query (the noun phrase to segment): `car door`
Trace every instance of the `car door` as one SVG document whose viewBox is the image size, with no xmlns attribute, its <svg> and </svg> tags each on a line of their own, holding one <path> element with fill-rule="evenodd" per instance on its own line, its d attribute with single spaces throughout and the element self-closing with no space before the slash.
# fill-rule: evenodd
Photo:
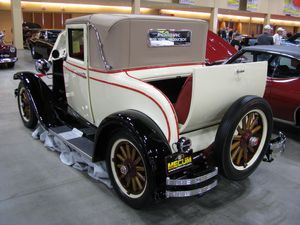
<svg viewBox="0 0 300 225">
<path fill-rule="evenodd" d="M 274 69 L 273 74 L 271 80 L 271 90 L 269 99 L 273 112 L 274 116 L 281 119 L 294 122 L 295 116 L 295 111 L 299 108 L 300 104 L 300 61 L 296 59 L 286 56 L 281 56 L 279 55 L 270 62 L 270 64 Z"/>
<path fill-rule="evenodd" d="M 270 53 L 263 52 L 257 51 L 245 50 L 247 51 L 242 51 L 240 55 L 229 62 L 230 64 L 243 63 L 254 62 L 267 61 L 268 63 L 267 80 L 265 88 L 264 97 L 265 99 L 269 100 L 269 98 L 271 90 L 271 85 L 273 70 L 270 66 L 270 62 L 274 56 Z"/>
<path fill-rule="evenodd" d="M 67 101 L 70 107 L 74 109 L 78 113 L 85 119 L 92 123 L 93 123 L 93 118 L 90 104 L 89 85 L 88 57 L 87 32 L 87 26 L 84 24 L 75 24 L 66 26 L 67 34 L 66 32 L 67 38 L 66 37 L 67 47 L 67 57 L 64 63 L 64 77 L 66 92 Z"/>
<path fill-rule="evenodd" d="M 192 77 L 193 78 L 192 85 L 192 95 L 189 113 L 186 122 L 180 129 L 180 133 L 188 132 L 194 130 L 210 126 L 219 123 L 227 109 L 239 98 L 243 96 L 250 95 L 263 96 L 265 88 L 267 69 L 267 62 L 253 62 L 251 63 L 244 63 L 206 67 L 200 67 L 194 70 Z"/>
</svg>

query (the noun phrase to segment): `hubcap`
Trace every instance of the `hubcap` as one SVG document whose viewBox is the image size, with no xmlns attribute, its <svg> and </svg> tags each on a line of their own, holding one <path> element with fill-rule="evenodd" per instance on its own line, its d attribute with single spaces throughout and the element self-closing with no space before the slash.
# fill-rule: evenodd
<svg viewBox="0 0 300 225">
<path fill-rule="evenodd" d="M 118 141 L 113 145 L 112 154 L 112 161 L 111 159 L 112 171 L 116 182 L 122 191 L 127 195 L 134 198 L 138 197 L 143 194 L 146 186 L 146 176 L 147 176 L 144 162 L 139 152 L 135 146 L 130 142 L 124 139 Z"/>
<path fill-rule="evenodd" d="M 126 166 L 122 165 L 120 169 L 121 174 L 126 175 L 128 172 L 128 168 Z"/>
<path fill-rule="evenodd" d="M 259 139 L 256 137 L 251 137 L 249 140 L 249 145 L 253 147 L 257 146 L 259 143 Z"/>
<path fill-rule="evenodd" d="M 264 143 L 262 140 L 265 140 L 266 134 L 266 120 L 265 116 L 262 111 L 258 110 L 253 110 L 246 114 L 242 119 L 236 128 L 231 143 L 231 147 L 230 151 L 231 161 L 233 165 L 236 169 L 242 170 L 250 166 L 255 162 L 259 155 L 262 150 Z"/>
</svg>

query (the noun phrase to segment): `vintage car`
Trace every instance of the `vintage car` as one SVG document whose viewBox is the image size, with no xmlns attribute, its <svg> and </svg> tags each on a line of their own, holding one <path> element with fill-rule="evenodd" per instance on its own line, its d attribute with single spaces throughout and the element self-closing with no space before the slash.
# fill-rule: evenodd
<svg viewBox="0 0 300 225">
<path fill-rule="evenodd" d="M 32 36 L 36 34 L 42 29 L 40 25 L 36 23 L 28 22 L 26 22 L 26 21 L 22 23 L 23 35 L 23 42 L 24 48 L 29 48 L 28 43 L 29 40 Z"/>
<path fill-rule="evenodd" d="M 240 180 L 247 178 L 257 167 L 268 150 L 272 129 L 272 111 L 267 101 L 262 98 L 265 89 L 267 69 L 267 62 L 256 62 L 241 64 L 210 66 L 205 66 L 205 50 L 208 26 L 205 21 L 172 17 L 137 15 L 109 15 L 97 14 L 66 20 L 66 42 L 55 46 L 61 46 L 65 44 L 66 56 L 60 54 L 61 47 L 52 51 L 53 83 L 50 87 L 41 79 L 41 75 L 25 71 L 14 74 L 14 79 L 20 79 L 19 87 L 15 91 L 18 101 L 19 112 L 25 126 L 32 129 L 38 122 L 50 133 L 94 163 L 105 159 L 113 187 L 121 199 L 134 208 L 141 208 L 158 199 L 201 195 L 217 186 L 217 175 L 219 170 L 227 179 Z M 39 72 L 45 75 L 49 68 L 47 60 L 38 60 L 36 65 Z M 62 34 L 57 42 L 64 39 Z"/>
<path fill-rule="evenodd" d="M 264 97 L 270 104 L 275 118 L 277 118 L 293 124 L 293 125 L 300 126 L 300 53 L 298 49 L 292 46 L 255 46 L 242 49 L 241 51 L 226 62 L 228 64 L 232 64 L 244 62 L 244 63 L 262 61 L 268 61 L 267 83 Z"/>
<path fill-rule="evenodd" d="M 257 38 L 255 37 L 250 36 L 246 35 L 244 35 L 243 37 L 242 35 L 241 45 L 244 47 L 248 46 L 252 46 L 257 45 Z"/>
<path fill-rule="evenodd" d="M 28 45 L 33 59 L 42 59 L 40 58 L 48 59 L 58 36 L 61 31 L 62 30 L 41 30 L 38 32 L 33 34 L 31 38 L 28 39 Z"/>
<path fill-rule="evenodd" d="M 282 41 L 281 44 L 281 45 L 292 46 L 300 46 L 300 33 L 297 33 L 293 35 L 287 39 Z"/>
<path fill-rule="evenodd" d="M 17 58 L 17 49 L 12 45 L 8 45 L 4 43 L 4 38 L 5 36 L 3 32 L 0 32 L 0 67 L 1 65 L 5 65 L 9 68 L 10 68 L 14 67 L 15 63 L 18 59 Z"/>
</svg>

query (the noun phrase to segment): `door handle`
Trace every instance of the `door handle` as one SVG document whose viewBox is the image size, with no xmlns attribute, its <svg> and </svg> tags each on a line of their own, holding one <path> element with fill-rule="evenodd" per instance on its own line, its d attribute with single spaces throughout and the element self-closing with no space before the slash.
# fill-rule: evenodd
<svg viewBox="0 0 300 225">
<path fill-rule="evenodd" d="M 246 71 L 243 69 L 237 69 L 236 72 L 237 74 L 244 73 Z"/>
</svg>

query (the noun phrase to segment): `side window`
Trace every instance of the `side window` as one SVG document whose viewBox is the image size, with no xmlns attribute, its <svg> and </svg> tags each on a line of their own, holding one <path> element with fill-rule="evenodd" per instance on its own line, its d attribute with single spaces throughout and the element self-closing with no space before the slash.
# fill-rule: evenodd
<svg viewBox="0 0 300 225">
<path fill-rule="evenodd" d="M 254 62 L 266 61 L 270 61 L 269 60 L 272 56 L 272 54 L 259 52 L 256 52 L 254 58 Z"/>
<path fill-rule="evenodd" d="M 300 62 L 299 60 L 283 56 L 278 56 L 280 57 L 275 58 L 271 63 L 275 68 L 273 76 L 276 77 L 281 78 L 300 77 Z"/>
<path fill-rule="evenodd" d="M 266 61 L 270 62 L 269 61 L 272 57 L 273 55 L 268 53 L 256 52 L 254 56 L 254 62 Z M 268 69 L 267 76 L 271 77 L 272 76 L 274 71 L 274 67 L 269 64 L 271 63 L 268 63 Z"/>
<path fill-rule="evenodd" d="M 68 29 L 69 47 L 69 56 L 76 59 L 83 61 L 84 61 L 84 30 L 82 29 Z"/>
<path fill-rule="evenodd" d="M 236 59 L 231 63 L 247 63 L 251 62 L 268 61 L 272 56 L 272 55 L 268 53 L 254 52 L 246 51 L 248 52 L 243 52 L 245 53 L 238 58 Z"/>
<path fill-rule="evenodd" d="M 252 62 L 254 61 L 253 54 L 250 52 L 244 52 L 241 56 L 235 59 L 232 63 L 232 64 L 241 63 L 245 63 Z"/>
</svg>

